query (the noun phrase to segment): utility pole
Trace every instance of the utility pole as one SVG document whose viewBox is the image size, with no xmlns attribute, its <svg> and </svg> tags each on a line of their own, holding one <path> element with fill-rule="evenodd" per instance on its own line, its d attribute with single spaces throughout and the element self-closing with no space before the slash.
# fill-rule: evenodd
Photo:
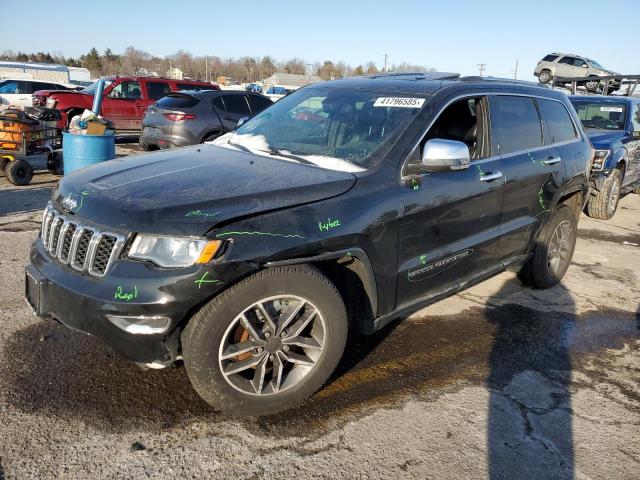
<svg viewBox="0 0 640 480">
<path fill-rule="evenodd" d="M 476 65 L 479 67 L 479 73 L 480 77 L 482 77 L 486 68 L 486 64 L 482 63 Z"/>
<path fill-rule="evenodd" d="M 312 75 L 312 64 L 313 63 L 309 62 L 305 64 L 306 68 L 306 72 L 307 76 Z"/>
<path fill-rule="evenodd" d="M 514 73 L 514 79 L 517 79 L 518 71 L 518 59 L 516 59 L 515 67 L 513 71 Z"/>
<path fill-rule="evenodd" d="M 387 66 L 388 56 L 386 52 L 384 55 L 384 63 L 383 72 L 387 73 Z"/>
<path fill-rule="evenodd" d="M 208 66 L 208 57 L 205 56 L 205 81 L 207 82 L 209 81 Z"/>
</svg>

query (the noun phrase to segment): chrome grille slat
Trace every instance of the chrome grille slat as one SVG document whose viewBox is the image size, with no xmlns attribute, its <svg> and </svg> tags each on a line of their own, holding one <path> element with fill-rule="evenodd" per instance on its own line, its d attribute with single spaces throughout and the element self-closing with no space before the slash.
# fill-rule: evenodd
<svg viewBox="0 0 640 480">
<path fill-rule="evenodd" d="M 86 271 L 93 276 L 104 277 L 119 254 L 125 242 L 125 237 L 116 233 L 102 232 L 95 228 L 75 222 L 57 211 L 48 204 L 43 216 L 41 231 L 41 235 L 44 248 L 48 251 L 51 257 L 63 264 L 68 264 L 77 271 Z"/>
</svg>

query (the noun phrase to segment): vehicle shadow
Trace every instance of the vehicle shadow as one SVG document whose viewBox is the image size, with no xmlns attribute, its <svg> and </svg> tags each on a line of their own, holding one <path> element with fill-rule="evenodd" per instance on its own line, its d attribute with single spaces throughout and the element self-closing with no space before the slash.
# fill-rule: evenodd
<svg viewBox="0 0 640 480">
<path fill-rule="evenodd" d="M 43 210 L 47 203 L 51 195 L 51 187 L 23 188 L 19 187 L 15 187 L 11 189 L 0 188 L 0 216 L 11 214 Z"/>
<path fill-rule="evenodd" d="M 509 306 L 512 315 L 504 316 L 504 306 L 495 306 L 505 296 L 501 290 L 487 302 L 486 316 L 489 323 L 496 327 L 489 357 L 489 372 L 486 382 L 489 394 L 487 440 L 489 478 L 494 479 L 537 478 L 570 479 L 574 477 L 574 461 L 570 383 L 572 367 L 570 349 L 576 323 L 575 305 L 571 295 L 561 283 L 553 289 L 554 303 L 563 307 L 553 314 L 535 311 L 516 305 Z"/>
</svg>

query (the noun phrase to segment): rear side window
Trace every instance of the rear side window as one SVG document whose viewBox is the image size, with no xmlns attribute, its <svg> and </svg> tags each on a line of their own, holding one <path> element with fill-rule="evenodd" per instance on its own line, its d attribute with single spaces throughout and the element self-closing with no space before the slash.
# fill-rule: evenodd
<svg viewBox="0 0 640 480">
<path fill-rule="evenodd" d="M 157 82 L 147 81 L 146 83 L 148 98 L 152 100 L 158 100 L 162 98 L 171 92 L 169 84 L 164 82 Z"/>
<path fill-rule="evenodd" d="M 177 83 L 177 89 L 183 91 L 198 91 L 210 89 L 214 89 L 213 88 L 209 88 L 204 86 L 195 84 Z"/>
<path fill-rule="evenodd" d="M 548 135 L 548 141 L 545 143 L 559 143 L 577 139 L 577 133 L 568 111 L 562 103 L 550 100 L 542 99 L 537 99 L 543 123 L 545 124 Z"/>
<path fill-rule="evenodd" d="M 274 103 L 271 100 L 267 98 L 255 95 L 248 95 L 249 103 L 253 114 L 256 114 L 265 109 Z"/>
<path fill-rule="evenodd" d="M 242 114 L 250 115 L 250 110 L 244 95 L 224 95 L 220 97 L 224 106 L 224 110 L 231 113 Z M 216 108 L 220 104 L 216 103 Z"/>
<path fill-rule="evenodd" d="M 193 107 L 199 103 L 199 99 L 190 95 L 184 94 L 170 94 L 157 101 L 155 105 L 161 108 L 170 109 L 180 109 Z"/>
<path fill-rule="evenodd" d="M 573 57 L 564 57 L 560 59 L 558 63 L 572 65 L 574 65 L 574 61 L 577 60 Z"/>
<path fill-rule="evenodd" d="M 492 146 L 492 155 L 504 155 L 519 151 L 542 147 L 542 131 L 539 116 L 533 99 L 528 97 L 510 96 L 492 96 L 490 100 L 491 131 L 493 139 Z"/>
<path fill-rule="evenodd" d="M 548 54 L 550 55 L 546 55 L 542 60 L 543 61 L 552 62 L 558 58 L 558 55 Z"/>
</svg>

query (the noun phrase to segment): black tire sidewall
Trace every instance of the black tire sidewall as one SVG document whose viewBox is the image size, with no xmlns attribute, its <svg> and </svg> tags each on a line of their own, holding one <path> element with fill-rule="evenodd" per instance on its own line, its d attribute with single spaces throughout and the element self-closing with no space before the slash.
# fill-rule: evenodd
<svg viewBox="0 0 640 480">
<path fill-rule="evenodd" d="M 205 401 L 215 408 L 237 416 L 249 416 L 273 413 L 296 406 L 320 388 L 335 368 L 343 352 L 347 334 L 347 319 L 345 307 L 337 291 L 320 272 L 310 266 L 294 266 L 269 269 L 258 273 L 234 286 L 205 305 L 191 320 L 182 335 L 183 357 L 188 377 L 195 389 Z M 245 394 L 232 387 L 223 376 L 220 370 L 218 355 L 224 333 L 234 318 L 243 310 L 260 299 L 278 295 L 294 295 L 307 299 L 317 307 L 325 320 L 325 344 L 324 349 L 314 368 L 297 384 L 278 394 L 260 396 Z"/>
<path fill-rule="evenodd" d="M 33 168 L 27 161 L 20 159 L 9 161 L 5 167 L 5 175 L 12 184 L 19 186 L 24 186 L 29 184 L 33 176 Z"/>
<path fill-rule="evenodd" d="M 552 213 L 550 217 L 545 224 L 536 242 L 533 252 L 533 256 L 527 272 L 527 279 L 533 287 L 544 289 L 553 287 L 561 281 L 571 263 L 569 262 L 559 276 L 554 275 L 549 271 L 548 264 L 548 251 L 553 234 L 560 223 L 567 220 L 570 224 L 572 229 L 572 243 L 570 251 L 570 258 L 572 258 L 574 253 L 577 236 L 577 220 L 574 211 L 566 205 L 562 205 Z"/>
</svg>

